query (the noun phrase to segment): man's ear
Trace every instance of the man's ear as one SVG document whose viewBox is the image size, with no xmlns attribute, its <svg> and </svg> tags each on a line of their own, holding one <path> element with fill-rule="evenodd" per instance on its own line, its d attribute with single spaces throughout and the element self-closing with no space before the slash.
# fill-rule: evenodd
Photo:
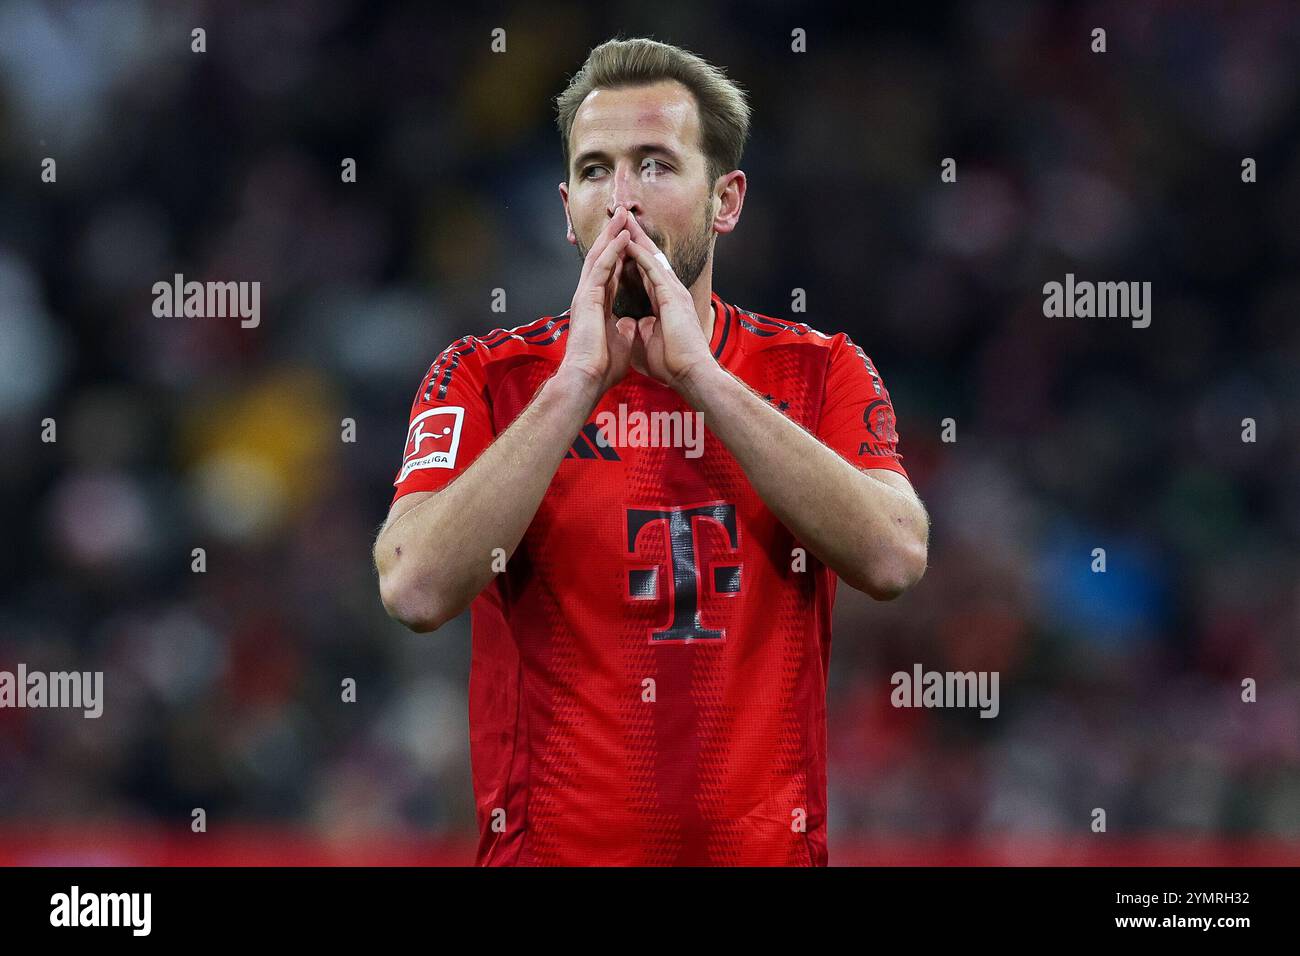
<svg viewBox="0 0 1300 956">
<path fill-rule="evenodd" d="M 719 234 L 727 234 L 736 228 L 742 210 L 747 184 L 746 174 L 741 170 L 734 170 L 719 178 L 715 187 L 714 197 L 717 210 L 714 217 L 714 231 Z"/>
<path fill-rule="evenodd" d="M 568 206 L 568 187 L 567 182 L 561 182 L 558 186 L 564 208 L 567 228 L 566 237 L 568 241 L 571 245 L 577 245 L 577 238 L 573 228 Z"/>
</svg>

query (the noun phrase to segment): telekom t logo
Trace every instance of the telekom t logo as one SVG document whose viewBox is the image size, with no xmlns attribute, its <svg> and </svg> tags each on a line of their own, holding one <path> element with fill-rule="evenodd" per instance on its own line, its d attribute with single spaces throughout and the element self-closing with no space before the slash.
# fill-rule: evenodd
<svg viewBox="0 0 1300 956">
<path fill-rule="evenodd" d="M 725 640 L 725 629 L 707 629 L 702 627 L 700 615 L 701 582 L 712 581 L 712 594 L 720 596 L 735 596 L 741 590 L 741 566 L 738 553 L 723 561 L 703 562 L 697 552 L 696 527 L 699 522 L 710 521 L 720 525 L 726 532 L 732 553 L 739 551 L 739 539 L 734 504 L 716 502 L 692 506 L 655 509 L 629 509 L 627 513 L 628 553 L 635 556 L 639 539 L 660 530 L 664 534 L 672 568 L 671 596 L 672 619 L 667 629 L 650 631 L 651 642 L 668 641 Z M 630 568 L 628 574 L 628 596 L 638 600 L 655 600 L 660 598 L 659 565 Z"/>
</svg>

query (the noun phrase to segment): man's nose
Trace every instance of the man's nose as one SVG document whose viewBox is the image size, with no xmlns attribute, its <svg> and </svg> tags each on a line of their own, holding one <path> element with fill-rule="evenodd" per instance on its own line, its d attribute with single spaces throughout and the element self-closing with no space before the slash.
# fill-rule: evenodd
<svg viewBox="0 0 1300 956">
<path fill-rule="evenodd" d="M 639 172 L 629 166 L 621 166 L 613 175 L 614 185 L 607 207 L 607 215 L 612 218 L 618 206 L 623 205 L 633 214 L 639 216 L 641 212 L 641 208 L 639 204 L 640 184 Z"/>
</svg>

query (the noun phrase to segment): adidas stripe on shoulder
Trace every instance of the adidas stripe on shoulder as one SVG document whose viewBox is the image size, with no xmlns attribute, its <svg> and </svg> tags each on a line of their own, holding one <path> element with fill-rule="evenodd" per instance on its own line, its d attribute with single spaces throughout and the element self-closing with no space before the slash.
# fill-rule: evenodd
<svg viewBox="0 0 1300 956">
<path fill-rule="evenodd" d="M 549 345 L 560 339 L 568 328 L 568 310 L 557 316 L 544 316 L 532 322 L 509 330 L 496 329 L 481 337 L 466 336 L 453 342 L 435 361 L 426 374 L 425 384 L 422 390 L 422 401 L 428 402 L 436 399 L 440 401 L 445 399 L 456 370 L 460 367 L 462 357 L 481 351 L 488 353 L 512 341 L 537 346 Z"/>
</svg>

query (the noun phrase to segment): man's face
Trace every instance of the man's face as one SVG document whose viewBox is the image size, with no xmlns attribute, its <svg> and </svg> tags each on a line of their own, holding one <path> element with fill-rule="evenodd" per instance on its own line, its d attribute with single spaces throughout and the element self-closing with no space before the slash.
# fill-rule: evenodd
<svg viewBox="0 0 1300 956">
<path fill-rule="evenodd" d="M 571 133 L 571 163 L 568 182 L 560 187 L 569 221 L 569 236 L 583 258 L 620 203 L 626 206 L 665 255 L 682 284 L 690 288 L 707 265 L 713 244 L 715 207 L 705 157 L 700 148 L 700 127 L 696 102 L 687 88 L 673 80 L 640 87 L 592 91 L 577 112 Z M 616 316 L 644 317 L 653 311 L 634 261 L 626 257 L 612 309 Z"/>
</svg>

